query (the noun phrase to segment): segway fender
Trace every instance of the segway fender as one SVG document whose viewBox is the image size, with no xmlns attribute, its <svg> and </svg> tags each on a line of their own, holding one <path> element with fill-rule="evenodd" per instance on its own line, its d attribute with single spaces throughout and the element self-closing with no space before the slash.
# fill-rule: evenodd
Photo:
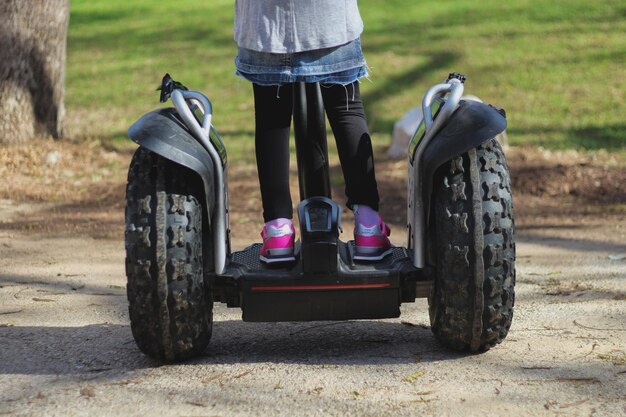
<svg viewBox="0 0 626 417">
<path fill-rule="evenodd" d="M 447 162 L 478 146 L 502 132 L 506 129 L 507 123 L 504 111 L 481 102 L 467 100 L 460 100 L 458 109 L 452 115 L 447 123 L 441 130 L 430 142 L 424 152 L 422 161 L 423 171 L 423 199 L 427 217 L 429 212 L 433 181 L 437 169 Z"/>
<path fill-rule="evenodd" d="M 176 116 L 176 110 L 172 108 L 163 108 L 144 115 L 129 128 L 128 135 L 135 142 L 141 146 L 167 159 L 192 170 L 198 174 L 202 180 L 204 186 L 205 200 L 205 207 L 207 207 L 209 223 L 212 216 L 215 199 L 208 196 L 214 196 L 215 190 L 213 180 L 215 167 L 210 155 L 203 147 L 191 134 L 184 125 Z"/>
</svg>

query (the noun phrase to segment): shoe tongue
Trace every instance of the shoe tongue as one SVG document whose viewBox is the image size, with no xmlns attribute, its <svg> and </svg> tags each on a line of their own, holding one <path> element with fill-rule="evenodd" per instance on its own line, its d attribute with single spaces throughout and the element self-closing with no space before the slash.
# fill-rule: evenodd
<svg viewBox="0 0 626 417">
<path fill-rule="evenodd" d="M 358 205 L 356 212 L 356 219 L 357 223 L 366 226 L 370 227 L 374 225 L 378 225 L 380 222 L 380 217 L 378 213 L 370 207 L 363 205 Z"/>
<path fill-rule="evenodd" d="M 266 223 L 266 226 L 269 227 L 280 228 L 285 225 L 291 225 L 292 223 L 293 222 L 289 219 L 285 218 L 278 218 Z"/>
</svg>

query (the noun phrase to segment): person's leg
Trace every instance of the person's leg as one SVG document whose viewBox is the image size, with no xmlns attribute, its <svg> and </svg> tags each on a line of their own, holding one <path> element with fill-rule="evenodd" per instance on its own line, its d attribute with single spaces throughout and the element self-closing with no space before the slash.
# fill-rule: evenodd
<svg viewBox="0 0 626 417">
<path fill-rule="evenodd" d="M 293 213 L 289 184 L 289 141 L 292 110 L 292 84 L 279 87 L 275 86 L 261 86 L 253 83 L 255 110 L 255 144 L 257 165 L 263 208 L 263 216 L 265 223 L 280 218 L 292 219 Z"/>
<path fill-rule="evenodd" d="M 346 86 L 338 85 L 323 85 L 321 89 L 324 104 L 328 118 L 336 140 L 338 152 L 344 176 L 347 204 L 351 209 L 354 204 L 366 205 L 378 211 L 379 198 L 375 174 L 372 145 L 358 82 Z"/>
<path fill-rule="evenodd" d="M 347 205 L 354 211 L 355 219 L 355 226 L 354 233 L 356 250 L 355 259 L 370 260 L 380 260 L 391 252 L 391 244 L 388 237 L 391 232 L 378 213 L 379 197 L 375 175 L 372 145 L 363 105 L 360 96 L 359 84 L 356 82 L 347 86 L 335 85 L 322 87 L 322 94 L 327 115 L 335 137 L 346 186 Z"/>
<path fill-rule="evenodd" d="M 291 220 L 293 216 L 292 204 L 289 185 L 289 141 L 292 110 L 292 84 L 280 87 L 274 86 L 261 86 L 253 83 L 255 107 L 255 143 L 257 166 L 263 207 L 264 227 L 261 233 L 263 244 L 260 250 L 260 259 L 266 263 L 281 262 L 294 260 L 294 228 Z"/>
</svg>

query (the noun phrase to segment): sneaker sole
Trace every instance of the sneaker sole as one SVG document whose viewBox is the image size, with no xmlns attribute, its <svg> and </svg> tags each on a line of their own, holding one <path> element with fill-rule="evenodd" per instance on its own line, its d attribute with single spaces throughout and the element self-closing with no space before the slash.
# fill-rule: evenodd
<svg viewBox="0 0 626 417">
<path fill-rule="evenodd" d="M 263 262 L 267 264 L 282 263 L 288 262 L 295 261 L 296 257 L 292 254 L 290 255 L 286 255 L 266 256 L 260 255 L 259 259 Z"/>
<path fill-rule="evenodd" d="M 293 256 L 294 254 L 294 248 L 292 245 L 291 247 L 283 248 L 279 248 L 267 249 L 265 250 L 266 254 L 265 256 L 270 257 L 274 257 L 281 256 L 279 257 L 288 256 Z"/>
<path fill-rule="evenodd" d="M 381 260 L 393 252 L 393 246 L 381 252 L 379 248 L 361 247 L 356 249 L 353 258 L 353 259 L 358 260 L 372 261 L 376 261 Z"/>
</svg>

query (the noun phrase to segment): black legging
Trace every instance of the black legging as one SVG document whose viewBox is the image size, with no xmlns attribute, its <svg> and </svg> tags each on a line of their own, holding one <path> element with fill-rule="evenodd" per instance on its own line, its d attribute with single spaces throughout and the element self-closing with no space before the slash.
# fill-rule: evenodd
<svg viewBox="0 0 626 417">
<path fill-rule="evenodd" d="M 289 140 L 293 101 L 293 83 L 278 87 L 253 84 L 256 122 L 255 141 L 257 163 L 265 222 L 278 218 L 293 218 L 293 212 L 289 184 Z M 351 207 L 355 204 L 365 204 L 378 211 L 379 198 L 375 176 L 372 145 L 359 88 L 359 82 L 348 85 L 323 85 L 321 89 L 324 106 L 335 138 L 346 187 L 347 206 Z"/>
</svg>

